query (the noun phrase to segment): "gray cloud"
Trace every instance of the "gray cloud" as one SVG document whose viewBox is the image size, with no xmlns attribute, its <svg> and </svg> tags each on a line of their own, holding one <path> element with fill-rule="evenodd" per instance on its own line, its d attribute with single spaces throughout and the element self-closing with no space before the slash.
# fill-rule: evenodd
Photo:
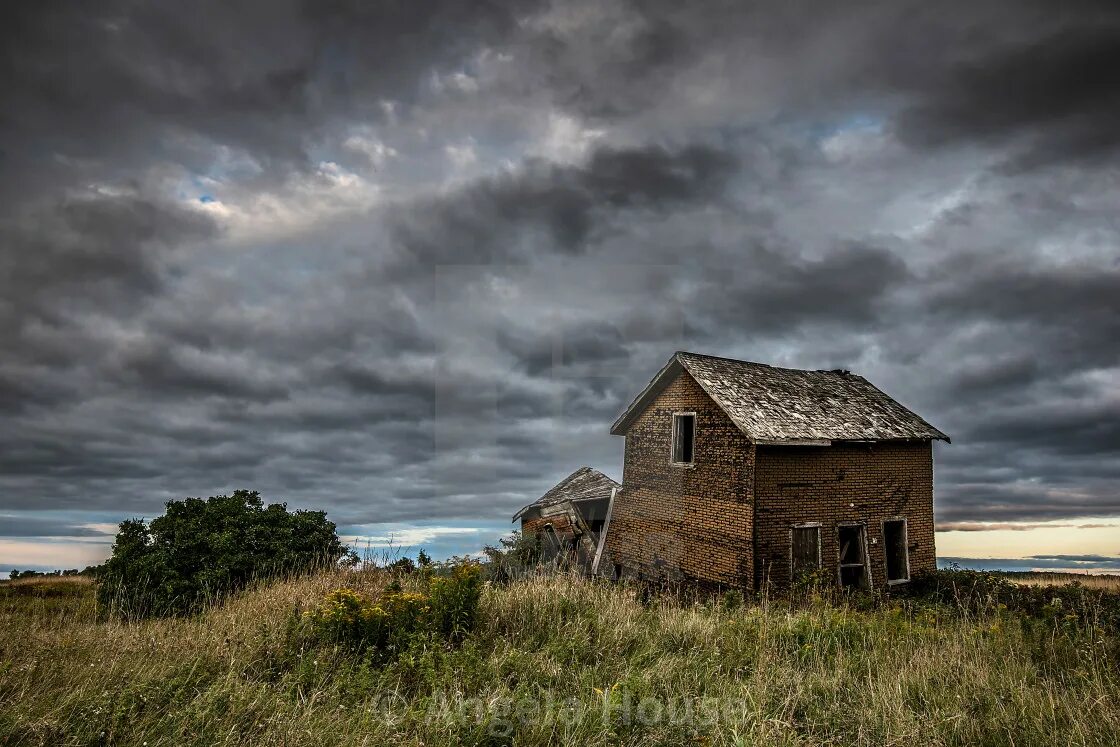
<svg viewBox="0 0 1120 747">
<path fill-rule="evenodd" d="M 1120 19 L 1114 7 L 1106 10 L 1102 5 L 1096 13 L 1037 29 L 1031 37 L 999 44 L 969 58 L 952 62 L 919 104 L 901 114 L 898 125 L 904 139 L 925 144 L 939 144 L 971 137 L 982 139 L 1031 134 L 1030 151 L 1019 158 L 1036 163 L 1043 159 L 1090 155 L 1117 146 L 1117 126 L 1120 121 L 1120 73 Z"/>
<path fill-rule="evenodd" d="M 22 521 L 43 507 L 150 516 L 169 498 L 255 487 L 273 499 L 325 508 L 343 523 L 503 521 L 581 463 L 619 475 L 620 446 L 606 427 L 674 349 L 693 349 L 807 368 L 844 367 L 861 372 L 954 436 L 938 453 L 938 514 L 948 527 L 1120 516 L 1116 384 L 1120 330 L 1120 230 L 1116 223 L 1115 11 L 1110 4 L 1074 3 L 1056 21 L 1048 3 L 961 4 L 952 8 L 868 1 L 836 8 L 720 3 L 685 10 L 671 3 L 555 2 L 382 7 L 348 2 L 157 8 L 123 4 L 14 6 L 3 11 L 0 226 L 0 508 Z M 59 528 L 23 522 L 26 537 Z"/>
<path fill-rule="evenodd" d="M 98 537 L 104 539 L 109 539 L 109 535 L 98 529 L 74 524 L 63 520 L 45 519 L 14 515 L 0 517 L 0 537 L 13 538 L 46 537 Z"/>
<path fill-rule="evenodd" d="M 1076 528 L 1080 529 L 1109 528 L 1113 526 L 1109 524 L 1042 524 L 1022 522 L 1010 523 L 964 522 L 938 522 L 936 531 L 943 532 L 957 531 L 966 532 L 1009 531 L 1029 531 L 1037 529 L 1062 528 Z"/>
</svg>

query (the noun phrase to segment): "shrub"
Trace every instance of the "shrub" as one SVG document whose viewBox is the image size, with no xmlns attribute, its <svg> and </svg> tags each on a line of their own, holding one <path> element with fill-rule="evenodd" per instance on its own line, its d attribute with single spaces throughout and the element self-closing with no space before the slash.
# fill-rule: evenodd
<svg viewBox="0 0 1120 747">
<path fill-rule="evenodd" d="M 433 617 L 438 631 L 445 637 L 451 640 L 459 640 L 473 629 L 476 622 L 482 589 L 481 567 L 477 562 L 459 562 L 452 567 L 450 575 L 432 578 L 429 583 Z"/>
<path fill-rule="evenodd" d="M 499 546 L 485 546 L 483 551 L 487 558 L 487 569 L 490 579 L 496 583 L 504 583 L 525 575 L 530 571 L 536 570 L 541 564 L 542 554 L 538 536 L 533 534 L 526 535 L 516 531 L 500 539 Z"/>
<path fill-rule="evenodd" d="M 349 589 L 339 589 L 330 593 L 318 607 L 308 613 L 316 637 L 323 641 L 340 644 L 360 651 L 371 647 L 383 653 L 389 653 L 405 649 L 413 639 L 430 631 L 431 621 L 429 601 L 425 595 L 412 592 L 390 591 L 375 602 Z"/>
<path fill-rule="evenodd" d="M 951 569 L 917 573 L 911 583 L 895 592 L 900 597 L 944 604 L 971 614 L 983 614 L 1004 610 L 1011 610 L 1025 617 L 1067 626 L 1096 627 L 1115 634 L 1120 632 L 1120 595 L 1103 589 L 1090 589 L 1077 583 L 1059 586 L 1029 586 L 1014 583 L 1003 575 L 991 572 Z"/>
<path fill-rule="evenodd" d="M 386 569 L 392 573 L 403 575 L 414 573 L 416 570 L 416 565 L 409 557 L 404 556 L 389 564 Z"/>
<path fill-rule="evenodd" d="M 195 612 L 207 603 L 241 589 L 255 579 L 307 571 L 326 564 L 333 564 L 349 553 L 322 511 L 288 511 L 285 504 L 264 505 L 258 493 L 240 490 L 228 496 L 222 495 L 207 499 L 191 498 L 167 502 L 167 512 L 149 523 L 136 519 L 122 521 L 110 557 L 99 574 L 98 600 L 102 608 L 131 617 L 162 616 Z"/>
<path fill-rule="evenodd" d="M 378 598 L 370 598 L 348 589 L 338 589 L 328 594 L 320 605 L 306 613 L 314 637 L 322 642 L 340 644 L 358 652 L 371 650 L 376 657 L 389 660 L 418 640 L 439 640 L 457 642 L 474 629 L 477 619 L 482 587 L 480 566 L 476 563 L 462 562 L 452 566 L 447 576 L 429 578 L 426 593 L 401 590 L 398 584 L 391 584 Z"/>
</svg>

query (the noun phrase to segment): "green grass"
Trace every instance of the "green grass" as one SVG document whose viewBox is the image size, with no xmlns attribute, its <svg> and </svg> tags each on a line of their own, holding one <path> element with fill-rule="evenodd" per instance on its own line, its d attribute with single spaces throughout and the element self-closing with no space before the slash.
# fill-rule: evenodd
<svg viewBox="0 0 1120 747">
<path fill-rule="evenodd" d="M 376 595 L 388 581 L 384 574 L 339 572 L 285 582 L 248 592 L 195 618 L 129 623 L 97 621 L 91 586 L 81 581 L 0 585 L 0 744 L 246 745 L 660 744 L 875 745 L 1115 745 L 1120 731 L 1120 644 L 1114 635 L 1065 623 L 1025 619 L 1007 611 L 976 617 L 943 605 L 852 605 L 817 599 L 738 606 L 712 601 L 693 604 L 667 595 L 644 605 L 634 589 L 563 576 L 527 579 L 485 591 L 480 625 L 459 647 L 418 645 L 382 668 L 348 652 L 310 644 L 302 613 L 338 586 Z"/>
</svg>

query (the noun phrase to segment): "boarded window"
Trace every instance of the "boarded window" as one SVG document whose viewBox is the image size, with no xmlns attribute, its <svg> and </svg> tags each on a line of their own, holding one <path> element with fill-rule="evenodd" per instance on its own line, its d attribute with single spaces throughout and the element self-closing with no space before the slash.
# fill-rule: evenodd
<svg viewBox="0 0 1120 747">
<path fill-rule="evenodd" d="M 820 569 L 820 527 L 814 527 L 796 527 L 792 529 L 791 543 L 791 575 L 793 579 L 802 578 Z"/>
<path fill-rule="evenodd" d="M 695 414 L 673 414 L 672 444 L 672 462 L 682 464 L 692 464 L 694 460 Z"/>
<path fill-rule="evenodd" d="M 907 528 L 905 519 L 887 521 L 883 523 L 884 543 L 884 548 L 886 559 L 886 578 L 888 582 L 897 582 L 909 580 L 909 565 L 907 541 Z"/>
</svg>

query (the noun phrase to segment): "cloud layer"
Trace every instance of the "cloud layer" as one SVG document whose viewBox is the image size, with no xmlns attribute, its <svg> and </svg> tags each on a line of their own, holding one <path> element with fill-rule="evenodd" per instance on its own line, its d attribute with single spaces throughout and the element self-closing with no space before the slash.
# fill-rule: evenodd
<svg viewBox="0 0 1120 747">
<path fill-rule="evenodd" d="M 1120 515 L 1120 258 L 1118 205 L 1120 10 L 1112 3 L 962 3 L 950 9 L 914 2 L 861 2 L 831 9 L 797 4 L 583 2 L 392 5 L 293 2 L 164 6 L 19 4 L 4 10 L 0 126 L 0 508 L 16 537 L 54 536 L 36 512 L 55 511 L 66 535 L 67 512 L 153 516 L 167 499 L 253 486 L 271 499 L 326 508 L 339 523 L 386 537 L 376 526 L 475 527 L 489 539 L 515 510 L 582 463 L 620 477 L 620 445 L 606 433 L 611 420 L 677 348 L 810 368 L 845 367 L 862 373 L 954 437 L 938 450 L 937 515 L 961 527 Z"/>
</svg>

